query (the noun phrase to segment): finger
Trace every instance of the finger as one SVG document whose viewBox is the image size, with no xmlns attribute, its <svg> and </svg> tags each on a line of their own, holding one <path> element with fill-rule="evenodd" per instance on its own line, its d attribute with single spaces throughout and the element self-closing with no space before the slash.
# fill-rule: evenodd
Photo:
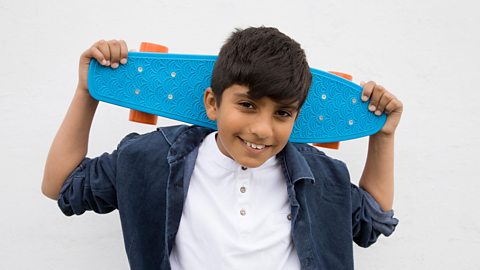
<svg viewBox="0 0 480 270">
<path fill-rule="evenodd" d="M 373 87 L 373 91 L 370 98 L 369 110 L 373 112 L 375 112 L 379 104 L 379 102 L 382 97 L 386 91 L 385 90 L 382 86 L 378 85 L 375 85 L 374 89 Z"/>
<path fill-rule="evenodd" d="M 385 92 L 379 101 L 375 113 L 378 117 L 379 116 L 383 113 L 385 109 L 387 104 L 391 102 L 394 98 L 392 94 L 388 92 Z"/>
<path fill-rule="evenodd" d="M 388 103 L 385 109 L 385 111 L 388 115 L 387 120 L 383 128 L 382 129 L 383 132 L 387 134 L 391 134 L 394 132 L 400 121 L 401 116 L 403 109 L 403 104 L 397 99 L 393 99 L 392 101 Z"/>
<path fill-rule="evenodd" d="M 364 102 L 368 101 L 369 98 L 370 100 L 371 95 L 376 84 L 372 81 L 370 81 L 367 83 L 361 82 L 362 87 L 363 85 L 362 96 L 362 101 Z"/>
<path fill-rule="evenodd" d="M 127 63 L 128 53 L 128 47 L 125 41 L 124 40 L 120 40 L 120 44 L 121 52 L 120 51 L 121 58 L 120 62 L 121 64 L 125 64 Z"/>
<path fill-rule="evenodd" d="M 98 49 L 102 54 L 103 56 L 106 60 L 106 66 L 110 66 L 110 49 L 107 42 L 105 40 L 101 40 L 96 43 L 95 43 L 94 47 Z"/>
<path fill-rule="evenodd" d="M 401 101 L 395 98 L 394 97 L 385 107 L 385 112 L 388 114 L 390 114 L 394 112 L 397 112 L 401 114 L 403 111 L 403 105 Z"/>
<path fill-rule="evenodd" d="M 109 41 L 110 55 L 111 67 L 113 68 L 117 68 L 119 65 L 121 55 L 119 54 L 121 53 L 120 42 L 117 40 L 111 40 Z"/>
<path fill-rule="evenodd" d="M 89 50 L 90 52 L 90 54 L 86 56 L 88 56 L 95 59 L 101 64 L 105 66 L 107 65 L 107 61 L 104 55 L 98 48 L 94 47 L 93 47 Z"/>
</svg>

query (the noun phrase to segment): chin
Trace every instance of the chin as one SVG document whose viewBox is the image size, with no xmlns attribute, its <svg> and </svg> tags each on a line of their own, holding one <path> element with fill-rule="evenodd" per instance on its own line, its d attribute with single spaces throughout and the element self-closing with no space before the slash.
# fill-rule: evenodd
<svg viewBox="0 0 480 270">
<path fill-rule="evenodd" d="M 255 168 L 259 167 L 265 163 L 267 161 L 265 160 L 261 161 L 263 162 L 254 161 L 256 162 L 241 162 L 241 163 L 239 162 L 240 165 L 248 168 Z"/>
</svg>

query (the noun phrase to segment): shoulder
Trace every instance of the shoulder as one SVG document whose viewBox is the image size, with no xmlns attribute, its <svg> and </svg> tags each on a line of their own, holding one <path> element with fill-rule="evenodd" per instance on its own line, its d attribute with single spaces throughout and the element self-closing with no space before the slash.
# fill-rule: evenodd
<svg viewBox="0 0 480 270">
<path fill-rule="evenodd" d="M 184 125 L 176 125 L 174 126 L 158 127 L 156 130 L 145 134 L 131 133 L 127 135 L 122 139 L 117 148 L 119 151 L 136 152 L 140 151 L 144 152 L 164 150 L 168 152 L 171 147 L 179 144 L 181 148 L 194 143 L 198 138 L 202 138 L 212 130 L 204 127 Z"/>
<path fill-rule="evenodd" d="M 346 164 L 342 161 L 329 156 L 322 151 L 315 147 L 308 144 L 302 143 L 291 143 L 298 151 L 307 161 L 308 162 L 312 162 L 321 163 L 325 165 L 325 166 L 343 169 L 347 168 Z"/>
<path fill-rule="evenodd" d="M 170 144 L 180 135 L 186 131 L 192 128 L 192 126 L 185 125 L 180 125 L 162 127 L 159 127 L 154 131 L 143 134 L 141 134 L 134 132 L 127 135 L 123 138 L 119 144 L 119 148 L 121 147 L 125 147 L 131 144 L 140 143 L 144 141 L 155 140 L 164 140 Z"/>
<path fill-rule="evenodd" d="M 164 144 L 171 145 L 171 143 L 177 137 L 190 127 L 186 125 L 175 125 L 177 126 L 159 127 L 154 131 L 143 134 L 141 134 L 134 132 L 127 135 L 121 140 L 117 147 L 117 150 L 122 150 L 140 148 L 144 149 L 145 144 L 152 146 L 152 144 Z"/>
<path fill-rule="evenodd" d="M 335 183 L 336 182 L 342 179 L 345 184 L 350 183 L 350 178 L 347 166 L 343 161 L 334 158 L 329 156 L 322 151 L 315 147 L 308 144 L 302 143 L 290 143 L 298 152 L 305 159 L 309 166 L 316 179 L 321 178 L 326 179 L 335 179 Z"/>
</svg>

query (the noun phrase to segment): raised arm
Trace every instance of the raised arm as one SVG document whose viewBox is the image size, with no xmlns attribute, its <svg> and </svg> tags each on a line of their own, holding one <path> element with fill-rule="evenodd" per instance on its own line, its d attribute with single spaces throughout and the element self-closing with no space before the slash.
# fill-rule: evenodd
<svg viewBox="0 0 480 270">
<path fill-rule="evenodd" d="M 42 187 L 42 193 L 49 198 L 56 200 L 58 197 L 60 189 L 70 173 L 74 170 L 85 157 L 88 150 L 89 133 L 98 102 L 91 97 L 88 90 L 88 84 L 87 80 L 90 61 L 94 58 L 105 66 L 110 66 L 115 69 L 121 64 L 125 64 L 127 60 L 128 49 L 125 41 L 112 40 L 107 42 L 102 40 L 95 43 L 81 55 L 79 66 L 79 81 L 72 101 L 65 117 L 56 135 L 50 148 L 45 166 Z"/>
<path fill-rule="evenodd" d="M 383 87 L 371 81 L 363 85 L 364 88 L 362 101 L 366 102 L 370 102 L 369 108 L 371 112 L 380 115 L 387 112 L 387 119 L 385 124 L 380 131 L 369 138 L 369 144 L 367 158 L 364 170 L 360 180 L 359 185 L 374 197 L 381 207 L 386 211 L 391 210 L 393 205 L 394 189 L 394 139 L 396 127 L 398 126 L 403 110 L 403 103 Z"/>
</svg>

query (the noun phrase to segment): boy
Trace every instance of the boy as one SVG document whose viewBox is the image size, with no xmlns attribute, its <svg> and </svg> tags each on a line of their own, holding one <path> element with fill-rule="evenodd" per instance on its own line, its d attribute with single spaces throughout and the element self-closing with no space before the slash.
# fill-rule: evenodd
<svg viewBox="0 0 480 270">
<path fill-rule="evenodd" d="M 391 235 L 398 221 L 393 216 L 393 138 L 403 109 L 402 103 L 382 87 L 372 82 L 364 84 L 364 101 L 369 100 L 371 113 L 388 113 L 387 122 L 380 132 L 370 137 L 367 161 L 360 183 L 361 189 L 351 183 L 345 164 L 328 157 L 310 145 L 289 143 L 288 139 L 311 84 L 311 76 L 305 55 L 299 44 L 274 28 L 259 27 L 235 31 L 222 48 L 214 68 L 211 87 L 205 91 L 204 100 L 207 116 L 217 122 L 218 132 L 207 128 L 184 125 L 160 128 L 145 135 L 128 134 L 113 152 L 93 159 L 86 158 L 89 129 L 98 103 L 89 96 L 87 85 L 88 67 L 91 57 L 112 69 L 126 63 L 128 50 L 124 41 L 97 42 L 81 56 L 77 91 L 64 121 L 51 147 L 45 169 L 42 190 L 45 195 L 58 201 L 59 206 L 66 215 L 81 214 L 86 210 L 104 213 L 119 209 L 127 255 L 132 269 L 353 269 L 352 239 L 360 246 L 366 247 L 374 243 L 380 234 Z"/>
</svg>

